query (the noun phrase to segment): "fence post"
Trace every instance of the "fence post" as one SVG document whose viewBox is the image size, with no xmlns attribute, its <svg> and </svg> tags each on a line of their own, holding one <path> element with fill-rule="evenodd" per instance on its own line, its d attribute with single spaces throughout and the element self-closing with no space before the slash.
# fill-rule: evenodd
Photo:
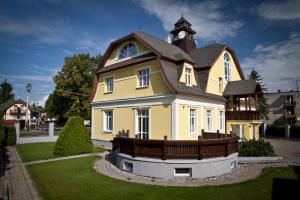
<svg viewBox="0 0 300 200">
<path fill-rule="evenodd" d="M 217 132 L 217 137 L 220 138 L 220 134 L 218 129 Z"/>
<path fill-rule="evenodd" d="M 201 132 L 202 138 L 205 139 L 204 129 L 202 129 Z"/>
<path fill-rule="evenodd" d="M 202 138 L 199 134 L 198 139 L 198 159 L 201 160 L 202 160 L 203 156 L 202 153 L 202 149 L 201 142 L 199 142 L 203 139 Z"/>
<path fill-rule="evenodd" d="M 54 122 L 49 122 L 48 129 L 49 138 L 50 137 L 54 137 Z"/>
<path fill-rule="evenodd" d="M 16 122 L 15 123 L 16 137 L 16 144 L 19 144 L 20 140 L 20 122 L 18 121 Z"/>
<path fill-rule="evenodd" d="M 135 140 L 136 142 L 135 138 L 133 141 L 133 157 L 136 157 L 137 156 L 136 145 Z"/>
<path fill-rule="evenodd" d="M 165 134 L 164 138 L 162 152 L 162 160 L 166 160 L 167 158 L 167 146 L 166 145 L 167 137 Z"/>
</svg>

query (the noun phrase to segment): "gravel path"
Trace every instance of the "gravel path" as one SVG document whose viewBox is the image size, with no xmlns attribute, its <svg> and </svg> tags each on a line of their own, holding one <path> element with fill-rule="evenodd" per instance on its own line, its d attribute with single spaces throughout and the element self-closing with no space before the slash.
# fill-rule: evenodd
<svg viewBox="0 0 300 200">
<path fill-rule="evenodd" d="M 273 167 L 288 166 L 285 164 L 246 164 L 238 165 L 240 166 L 231 172 L 231 173 L 216 177 L 211 177 L 203 179 L 195 179 L 189 178 L 191 179 L 184 178 L 164 179 L 154 178 L 134 175 L 130 173 L 121 170 L 116 167 L 110 163 L 107 159 L 109 159 L 108 152 L 101 153 L 102 158 L 97 159 L 94 164 L 94 169 L 98 172 L 110 177 L 121 180 L 131 182 L 154 185 L 173 186 L 198 186 L 217 185 L 221 185 L 228 184 L 237 183 L 257 178 L 262 172 L 265 167 Z"/>
<path fill-rule="evenodd" d="M 9 146 L 8 148 L 7 146 L 7 151 L 9 159 L 7 167 L 5 173 L 5 179 L 9 189 L 9 199 L 16 200 L 38 200 L 39 198 L 38 194 L 29 175 L 28 174 L 21 160 L 15 147 L 13 146 Z"/>
</svg>

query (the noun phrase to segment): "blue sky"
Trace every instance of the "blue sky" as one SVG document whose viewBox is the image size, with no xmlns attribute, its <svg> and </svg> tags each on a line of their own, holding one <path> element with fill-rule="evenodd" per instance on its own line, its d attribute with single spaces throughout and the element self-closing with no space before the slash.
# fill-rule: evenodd
<svg viewBox="0 0 300 200">
<path fill-rule="evenodd" d="M 254 68 L 261 73 L 270 91 L 296 89 L 296 80 L 300 83 L 300 0 L 272 1 L 248 1 L 218 0 L 214 1 L 142 0 L 127 0 L 111 1 L 91 0 L 87 1 L 81 0 L 2 0 L 0 4 L 0 79 L 1 83 L 5 78 L 13 85 L 15 96 L 25 99 L 26 95 L 24 87 L 27 82 L 31 82 L 33 86 L 31 98 L 31 102 L 38 102 L 42 105 L 54 88 L 53 77 L 63 65 L 65 57 L 78 53 L 88 53 L 92 55 L 103 54 L 110 42 L 141 28 L 141 30 L 164 39 L 173 27 L 174 22 L 182 15 L 192 23 L 193 29 L 197 31 L 196 37 L 198 47 L 210 44 L 214 41 L 227 44 L 235 50 L 245 74 L 248 74 L 250 69 Z"/>
</svg>

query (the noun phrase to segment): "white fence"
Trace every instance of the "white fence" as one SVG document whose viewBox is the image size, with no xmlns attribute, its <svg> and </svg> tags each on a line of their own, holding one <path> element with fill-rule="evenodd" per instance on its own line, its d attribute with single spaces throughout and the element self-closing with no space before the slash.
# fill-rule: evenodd
<svg viewBox="0 0 300 200">
<path fill-rule="evenodd" d="M 16 143 L 19 144 L 35 143 L 44 142 L 55 142 L 57 140 L 58 136 L 55 136 L 54 133 L 54 122 L 50 122 L 48 126 L 48 136 L 43 136 L 27 137 L 20 137 L 20 123 L 18 122 L 15 123 L 16 133 Z"/>
</svg>

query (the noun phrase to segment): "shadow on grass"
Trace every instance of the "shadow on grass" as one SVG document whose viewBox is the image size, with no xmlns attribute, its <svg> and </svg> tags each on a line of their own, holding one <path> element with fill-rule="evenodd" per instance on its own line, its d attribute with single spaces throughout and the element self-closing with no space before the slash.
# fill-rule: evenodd
<svg viewBox="0 0 300 200">
<path fill-rule="evenodd" d="M 294 169 L 295 174 L 297 174 L 297 180 L 286 179 L 278 178 L 273 179 L 273 183 L 272 198 L 273 200 L 292 199 L 299 199 L 300 195 L 298 194 L 300 194 L 299 189 L 300 191 L 300 179 L 299 181 L 300 175 L 300 166 L 295 166 Z"/>
</svg>

